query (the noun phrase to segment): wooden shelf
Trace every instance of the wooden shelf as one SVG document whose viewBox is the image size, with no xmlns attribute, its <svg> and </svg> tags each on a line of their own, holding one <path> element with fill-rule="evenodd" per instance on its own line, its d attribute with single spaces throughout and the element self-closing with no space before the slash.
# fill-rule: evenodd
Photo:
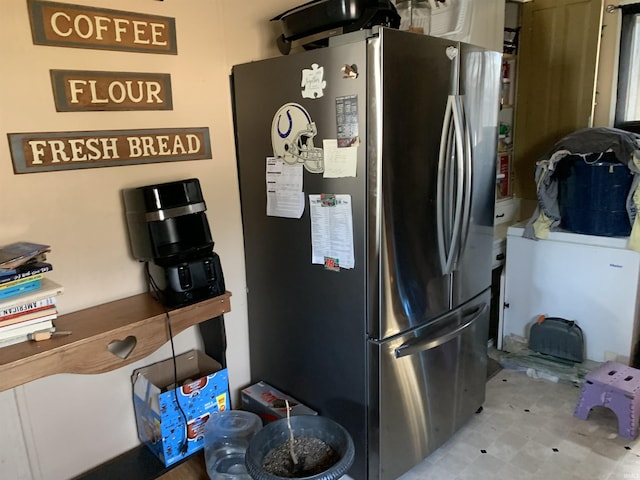
<svg viewBox="0 0 640 480">
<path fill-rule="evenodd" d="M 203 451 L 201 450 L 166 468 L 151 450 L 144 444 L 122 454 L 117 457 L 73 478 L 73 480 L 102 480 L 125 479 L 148 480 L 158 479 L 165 480 L 209 480 Z"/>
<path fill-rule="evenodd" d="M 158 349 L 170 339 L 165 316 L 165 308 L 148 293 L 144 293 L 60 316 L 54 323 L 59 331 L 72 331 L 71 335 L 58 337 L 38 342 L 24 342 L 0 348 L 0 392 L 43 377 L 60 373 L 92 374 L 110 371 L 144 358 Z M 172 335 L 176 335 L 187 328 L 230 311 L 230 291 L 222 295 L 180 308 L 169 310 Z"/>
</svg>

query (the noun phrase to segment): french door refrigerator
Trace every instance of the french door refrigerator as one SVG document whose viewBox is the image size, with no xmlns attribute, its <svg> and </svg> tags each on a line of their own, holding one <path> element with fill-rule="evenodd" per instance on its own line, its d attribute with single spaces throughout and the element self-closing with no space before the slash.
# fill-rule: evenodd
<svg viewBox="0 0 640 480">
<path fill-rule="evenodd" d="M 328 47 L 235 66 L 232 71 L 237 158 L 245 247 L 251 376 L 254 381 L 265 381 L 346 427 L 355 442 L 356 458 L 349 475 L 356 479 L 395 479 L 441 445 L 474 414 L 484 401 L 490 294 L 500 55 L 471 45 L 392 29 L 376 28 L 334 37 Z M 299 170 L 303 182 L 286 172 Z M 341 215 L 327 210 L 342 206 Z M 295 207 L 278 210 L 284 203 Z"/>
</svg>

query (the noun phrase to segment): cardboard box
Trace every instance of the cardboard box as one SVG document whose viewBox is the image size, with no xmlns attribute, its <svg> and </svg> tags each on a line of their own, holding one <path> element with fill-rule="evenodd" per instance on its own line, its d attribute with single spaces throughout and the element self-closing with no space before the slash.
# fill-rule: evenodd
<svg viewBox="0 0 640 480">
<path fill-rule="evenodd" d="M 204 447 L 203 436 L 204 425 L 212 413 L 230 408 L 229 401 L 228 372 L 218 362 L 197 350 L 192 350 L 176 357 L 177 376 L 180 387 L 174 389 L 174 372 L 173 359 L 169 359 L 135 370 L 132 375 L 134 399 L 134 405 L 138 436 L 167 467 Z M 176 399 L 187 419 L 186 425 Z"/>
<path fill-rule="evenodd" d="M 242 390 L 241 395 L 242 409 L 258 414 L 263 420 L 263 422 L 270 422 L 287 416 L 285 399 L 289 401 L 289 406 L 291 409 L 290 415 L 317 415 L 317 412 L 296 400 L 292 397 L 288 396 L 266 383 L 261 381 L 253 385 Z"/>
</svg>

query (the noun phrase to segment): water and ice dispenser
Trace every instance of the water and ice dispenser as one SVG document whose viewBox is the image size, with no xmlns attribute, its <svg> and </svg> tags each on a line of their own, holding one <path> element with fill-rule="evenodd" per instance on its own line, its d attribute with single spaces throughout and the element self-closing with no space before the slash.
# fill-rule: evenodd
<svg viewBox="0 0 640 480">
<path fill-rule="evenodd" d="M 168 306 L 179 306 L 222 294 L 225 290 L 224 281 L 219 257 L 213 250 L 214 244 L 206 215 L 206 206 L 198 179 L 194 178 L 172 182 L 145 186 L 122 190 L 133 257 L 141 261 L 148 262 L 150 276 L 149 281 L 163 303 Z"/>
</svg>

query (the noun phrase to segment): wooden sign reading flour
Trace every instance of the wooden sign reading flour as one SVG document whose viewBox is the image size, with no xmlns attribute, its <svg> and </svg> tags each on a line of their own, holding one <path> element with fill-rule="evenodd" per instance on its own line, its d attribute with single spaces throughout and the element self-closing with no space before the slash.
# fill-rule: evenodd
<svg viewBox="0 0 640 480">
<path fill-rule="evenodd" d="M 172 110 L 171 85 L 170 74 L 114 72 L 51 70 L 51 77 L 56 107 L 57 111 L 65 112 L 70 111 L 141 110 Z"/>
</svg>

